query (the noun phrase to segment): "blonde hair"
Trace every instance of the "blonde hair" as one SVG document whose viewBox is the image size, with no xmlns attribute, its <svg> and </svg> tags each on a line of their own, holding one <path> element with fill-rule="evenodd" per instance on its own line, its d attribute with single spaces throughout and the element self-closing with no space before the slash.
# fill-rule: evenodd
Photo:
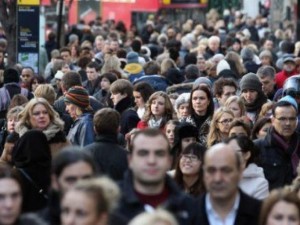
<svg viewBox="0 0 300 225">
<path fill-rule="evenodd" d="M 207 146 L 208 148 L 215 144 L 217 142 L 222 141 L 222 135 L 219 129 L 218 128 L 218 124 L 219 120 L 225 113 L 230 114 L 234 119 L 234 115 L 231 110 L 225 107 L 220 107 L 214 114 L 211 121 L 210 128 L 207 138 Z"/>
<path fill-rule="evenodd" d="M 178 225 L 178 223 L 172 214 L 171 214 L 165 210 L 161 209 L 159 209 L 152 212 L 145 212 L 138 215 L 131 220 L 128 225 L 154 225 L 158 223 L 160 224 L 169 225 Z"/>
<path fill-rule="evenodd" d="M 229 105 L 234 102 L 237 103 L 240 108 L 241 112 L 241 118 L 243 115 L 244 117 L 246 113 L 246 109 L 243 101 L 239 96 L 230 96 L 226 101 L 224 105 L 225 107 L 229 108 Z"/>
<path fill-rule="evenodd" d="M 240 76 L 246 73 L 246 70 L 243 64 L 242 63 L 241 57 L 235 52 L 231 51 L 226 54 L 225 59 L 230 60 L 230 61 L 235 63 L 235 66 L 238 73 L 237 75 Z"/>
<path fill-rule="evenodd" d="M 168 70 L 168 69 L 172 68 L 176 68 L 176 64 L 173 60 L 169 58 L 166 58 L 162 61 L 161 66 L 161 74 L 164 75 Z"/>
<path fill-rule="evenodd" d="M 64 126 L 64 122 L 60 119 L 59 115 L 53 108 L 46 99 L 42 98 L 33 98 L 28 102 L 23 110 L 19 113 L 18 120 L 19 120 L 16 126 L 16 129 L 24 125 L 25 126 L 28 128 L 32 128 L 32 126 L 30 122 L 30 118 L 32 115 L 33 110 L 36 105 L 41 104 L 45 107 L 48 113 L 50 118 L 50 122 L 56 125 L 62 130 L 63 130 Z"/>
<path fill-rule="evenodd" d="M 34 92 L 34 96 L 38 98 L 43 98 L 47 100 L 51 105 L 53 105 L 56 98 L 56 93 L 52 85 L 48 84 L 42 84 L 38 86 Z"/>
</svg>

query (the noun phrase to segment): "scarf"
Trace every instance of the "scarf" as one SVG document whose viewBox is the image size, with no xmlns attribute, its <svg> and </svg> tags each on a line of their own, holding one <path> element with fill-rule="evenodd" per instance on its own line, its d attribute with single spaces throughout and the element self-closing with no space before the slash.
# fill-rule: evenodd
<svg viewBox="0 0 300 225">
<path fill-rule="evenodd" d="M 258 92 L 257 98 L 254 102 L 250 104 L 248 103 L 243 99 L 246 109 L 247 112 L 258 112 L 258 114 L 263 104 L 267 102 L 267 98 L 262 92 Z"/>
<path fill-rule="evenodd" d="M 283 150 L 283 152 L 291 158 L 291 161 L 293 169 L 293 175 L 296 176 L 297 174 L 297 168 L 299 163 L 299 159 L 298 152 L 300 155 L 300 142 L 298 137 L 297 139 L 297 134 L 295 133 L 292 135 L 290 144 L 288 143 L 284 140 L 282 136 L 277 133 L 273 127 L 271 130 L 271 132 L 272 142 L 281 149 Z"/>
<path fill-rule="evenodd" d="M 163 118 L 158 119 L 160 120 L 155 120 L 155 118 L 153 117 L 151 117 L 148 122 L 148 126 L 151 128 L 158 128 L 159 129 Z"/>
</svg>

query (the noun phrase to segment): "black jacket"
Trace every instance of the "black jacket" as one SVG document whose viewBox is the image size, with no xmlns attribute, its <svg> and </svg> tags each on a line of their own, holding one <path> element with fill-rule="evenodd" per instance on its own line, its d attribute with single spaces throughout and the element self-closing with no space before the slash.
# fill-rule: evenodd
<svg viewBox="0 0 300 225">
<path fill-rule="evenodd" d="M 260 155 L 261 167 L 263 168 L 265 176 L 269 183 L 269 189 L 271 190 L 276 188 L 285 186 L 286 184 L 290 184 L 294 178 L 292 165 L 291 160 L 291 156 L 285 153 L 272 139 L 271 129 L 270 128 L 267 134 L 264 139 L 258 139 L 254 141 L 255 145 L 260 149 Z M 295 138 L 299 138 L 299 134 L 295 135 Z M 298 158 L 300 155 L 300 153 L 298 153 Z"/>
<path fill-rule="evenodd" d="M 257 225 L 258 223 L 259 213 L 260 215 L 261 202 L 247 195 L 241 191 L 240 192 L 240 201 L 239 206 L 234 224 L 235 225 Z M 199 213 L 200 219 L 200 223 L 198 224 L 205 225 L 212 225 L 214 224 L 210 224 L 207 215 L 205 205 L 205 196 L 207 195 L 203 195 L 200 199 L 200 209 Z"/>
<path fill-rule="evenodd" d="M 124 173 L 128 167 L 127 158 L 127 154 L 126 150 L 117 144 L 117 135 L 100 135 L 96 137 L 95 142 L 85 147 L 85 150 L 91 154 L 101 174 L 105 174 L 115 180 L 122 180 Z"/>
<path fill-rule="evenodd" d="M 166 185 L 169 189 L 169 198 L 161 207 L 172 213 L 176 218 L 180 225 L 195 225 L 199 224 L 198 214 L 199 214 L 198 210 L 197 205 L 194 199 L 183 193 L 175 183 L 169 176 L 166 176 Z M 120 183 L 120 187 L 122 195 L 119 205 L 117 209 L 117 213 L 119 213 L 130 221 L 134 217 L 139 214 L 145 211 L 143 203 L 139 200 L 135 192 L 133 185 L 133 179 L 132 172 L 128 171 L 125 175 L 124 180 Z"/>
</svg>

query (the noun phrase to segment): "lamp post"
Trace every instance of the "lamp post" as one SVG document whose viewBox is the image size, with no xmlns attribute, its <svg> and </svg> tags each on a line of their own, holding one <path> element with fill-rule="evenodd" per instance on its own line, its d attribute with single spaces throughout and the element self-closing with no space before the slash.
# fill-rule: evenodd
<svg viewBox="0 0 300 225">
<path fill-rule="evenodd" d="M 63 14 L 62 16 L 63 12 L 63 0 L 59 0 L 58 4 L 59 4 L 58 14 L 58 18 L 57 33 L 57 48 L 59 49 L 61 46 L 61 37 L 62 31 L 61 33 L 62 29 L 62 22 Z"/>
</svg>

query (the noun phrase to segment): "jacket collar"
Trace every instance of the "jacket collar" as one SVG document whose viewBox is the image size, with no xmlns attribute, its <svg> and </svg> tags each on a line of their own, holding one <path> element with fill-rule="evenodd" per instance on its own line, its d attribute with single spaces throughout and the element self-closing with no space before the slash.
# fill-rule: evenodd
<svg viewBox="0 0 300 225">
<path fill-rule="evenodd" d="M 98 142 L 106 142 L 115 143 L 119 142 L 117 140 L 117 135 L 108 134 L 106 135 L 97 135 L 95 139 L 97 143 Z"/>
<path fill-rule="evenodd" d="M 121 113 L 132 106 L 132 99 L 128 97 L 124 97 L 126 98 L 121 99 L 115 106 L 114 108 L 120 113 Z"/>
</svg>

